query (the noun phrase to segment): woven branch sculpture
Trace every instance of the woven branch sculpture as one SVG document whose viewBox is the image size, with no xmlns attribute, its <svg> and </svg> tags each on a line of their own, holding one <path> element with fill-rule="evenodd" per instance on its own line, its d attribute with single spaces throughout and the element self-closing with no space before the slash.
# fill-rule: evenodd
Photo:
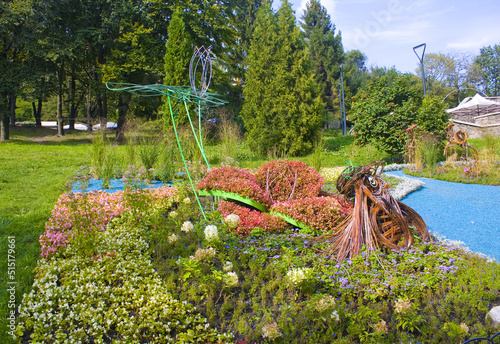
<svg viewBox="0 0 500 344">
<path fill-rule="evenodd" d="M 424 220 L 412 208 L 394 199 L 388 192 L 388 187 L 380 178 L 383 168 L 383 162 L 373 162 L 364 166 L 347 168 L 337 180 L 337 188 L 340 193 L 349 199 L 354 199 L 354 205 L 353 212 L 329 234 L 322 236 L 318 240 L 331 240 L 333 244 L 327 253 L 335 255 L 338 262 L 361 253 L 362 248 L 364 245 L 369 252 L 382 247 L 397 249 L 410 247 L 414 241 L 409 225 L 415 227 L 423 240 L 430 240 L 430 235 Z"/>
<path fill-rule="evenodd" d="M 477 151 L 467 142 L 468 138 L 467 134 L 464 130 L 460 129 L 453 133 L 453 128 L 454 124 L 450 123 L 445 130 L 447 133 L 447 143 L 444 149 L 444 155 L 447 156 L 451 154 L 451 148 L 449 151 L 448 148 L 453 147 L 456 154 L 456 145 L 465 149 L 463 153 L 465 156 L 465 160 L 468 161 L 469 159 L 468 152 L 469 148 L 473 154 L 473 162 L 477 161 L 478 157 Z"/>
</svg>

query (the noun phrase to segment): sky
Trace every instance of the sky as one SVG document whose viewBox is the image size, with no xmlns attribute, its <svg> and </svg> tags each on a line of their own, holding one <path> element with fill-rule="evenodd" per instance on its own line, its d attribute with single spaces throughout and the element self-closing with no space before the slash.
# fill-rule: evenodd
<svg viewBox="0 0 500 344">
<path fill-rule="evenodd" d="M 416 46 L 426 43 L 425 53 L 451 53 L 479 55 L 481 47 L 500 44 L 500 0 L 482 0 L 478 1 L 468 0 L 321 0 L 322 5 L 326 8 L 336 28 L 336 32 L 341 31 L 343 45 L 346 52 L 357 48 L 367 56 L 366 67 L 378 66 L 390 68 L 394 66 L 398 71 L 415 73 L 420 61 L 412 48 Z M 289 0 L 299 21 L 309 0 Z M 281 0 L 275 0 L 273 8 L 279 7 Z M 421 57 L 423 47 L 417 50 Z"/>
</svg>

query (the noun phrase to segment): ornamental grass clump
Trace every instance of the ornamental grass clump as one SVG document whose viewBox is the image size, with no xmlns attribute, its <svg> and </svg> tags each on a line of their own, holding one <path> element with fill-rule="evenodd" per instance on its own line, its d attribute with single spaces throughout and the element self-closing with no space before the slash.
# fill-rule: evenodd
<svg viewBox="0 0 500 344">
<path fill-rule="evenodd" d="M 265 206 L 269 206 L 271 201 L 258 184 L 254 176 L 245 170 L 230 166 L 226 166 L 224 167 L 214 168 L 201 180 L 196 184 L 197 190 L 207 190 L 205 191 L 217 190 L 237 194 L 243 197 L 248 198 Z"/>
<path fill-rule="evenodd" d="M 274 160 L 263 164 L 258 169 L 255 174 L 256 181 L 274 203 L 280 201 L 285 201 L 307 197 L 316 196 L 320 193 L 323 182 L 323 177 L 313 168 L 300 161 L 284 160 Z"/>
</svg>

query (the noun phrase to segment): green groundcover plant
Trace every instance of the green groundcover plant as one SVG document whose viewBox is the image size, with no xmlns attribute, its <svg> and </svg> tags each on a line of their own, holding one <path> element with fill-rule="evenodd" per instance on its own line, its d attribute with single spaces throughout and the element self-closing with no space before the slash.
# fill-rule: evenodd
<svg viewBox="0 0 500 344">
<path fill-rule="evenodd" d="M 187 191 L 169 188 L 164 197 L 156 200 L 146 191 L 122 194 L 127 209 L 108 220 L 103 228 L 85 232 L 73 227 L 63 229 L 74 232 L 54 255 L 40 258 L 32 291 L 25 296 L 19 310 L 17 341 L 37 343 L 166 343 L 398 343 L 456 343 L 472 337 L 491 335 L 496 331 L 485 317 L 488 310 L 500 303 L 500 265 L 437 242 L 417 242 L 411 249 L 366 251 L 352 259 L 338 263 L 323 252 L 330 244 L 312 240 L 313 234 L 292 228 L 270 233 L 256 226 L 243 238 L 231 229 L 240 221 L 236 214 L 223 215 L 210 203 L 205 203 L 208 221 L 201 217 L 192 196 Z M 74 202 L 73 209 L 86 208 L 85 204 Z"/>
</svg>

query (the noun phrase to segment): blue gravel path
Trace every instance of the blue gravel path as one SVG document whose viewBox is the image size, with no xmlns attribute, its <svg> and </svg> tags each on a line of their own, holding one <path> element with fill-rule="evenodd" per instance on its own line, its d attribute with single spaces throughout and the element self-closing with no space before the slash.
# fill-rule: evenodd
<svg viewBox="0 0 500 344">
<path fill-rule="evenodd" d="M 419 213 L 426 223 L 430 232 L 438 234 L 450 240 L 463 242 L 466 247 L 473 251 L 478 252 L 500 261 L 500 186 L 455 183 L 425 178 L 417 178 L 425 183 L 421 189 L 406 196 L 402 201 Z M 412 178 L 416 177 L 404 175 L 402 171 L 385 172 L 398 176 L 404 176 Z"/>
<path fill-rule="evenodd" d="M 92 178 L 88 181 L 88 185 L 85 192 L 90 192 L 98 190 L 102 190 L 110 193 L 114 193 L 118 191 L 122 191 L 124 187 L 124 183 L 119 179 L 110 179 L 110 188 L 106 189 L 103 189 L 101 180 L 97 180 Z M 159 181 L 151 181 L 150 186 L 143 186 L 142 189 L 152 188 L 156 188 L 160 187 L 164 185 L 173 185 L 173 183 L 164 183 Z M 82 183 L 78 182 L 73 184 L 72 189 L 73 192 L 81 192 L 81 184 Z"/>
</svg>

